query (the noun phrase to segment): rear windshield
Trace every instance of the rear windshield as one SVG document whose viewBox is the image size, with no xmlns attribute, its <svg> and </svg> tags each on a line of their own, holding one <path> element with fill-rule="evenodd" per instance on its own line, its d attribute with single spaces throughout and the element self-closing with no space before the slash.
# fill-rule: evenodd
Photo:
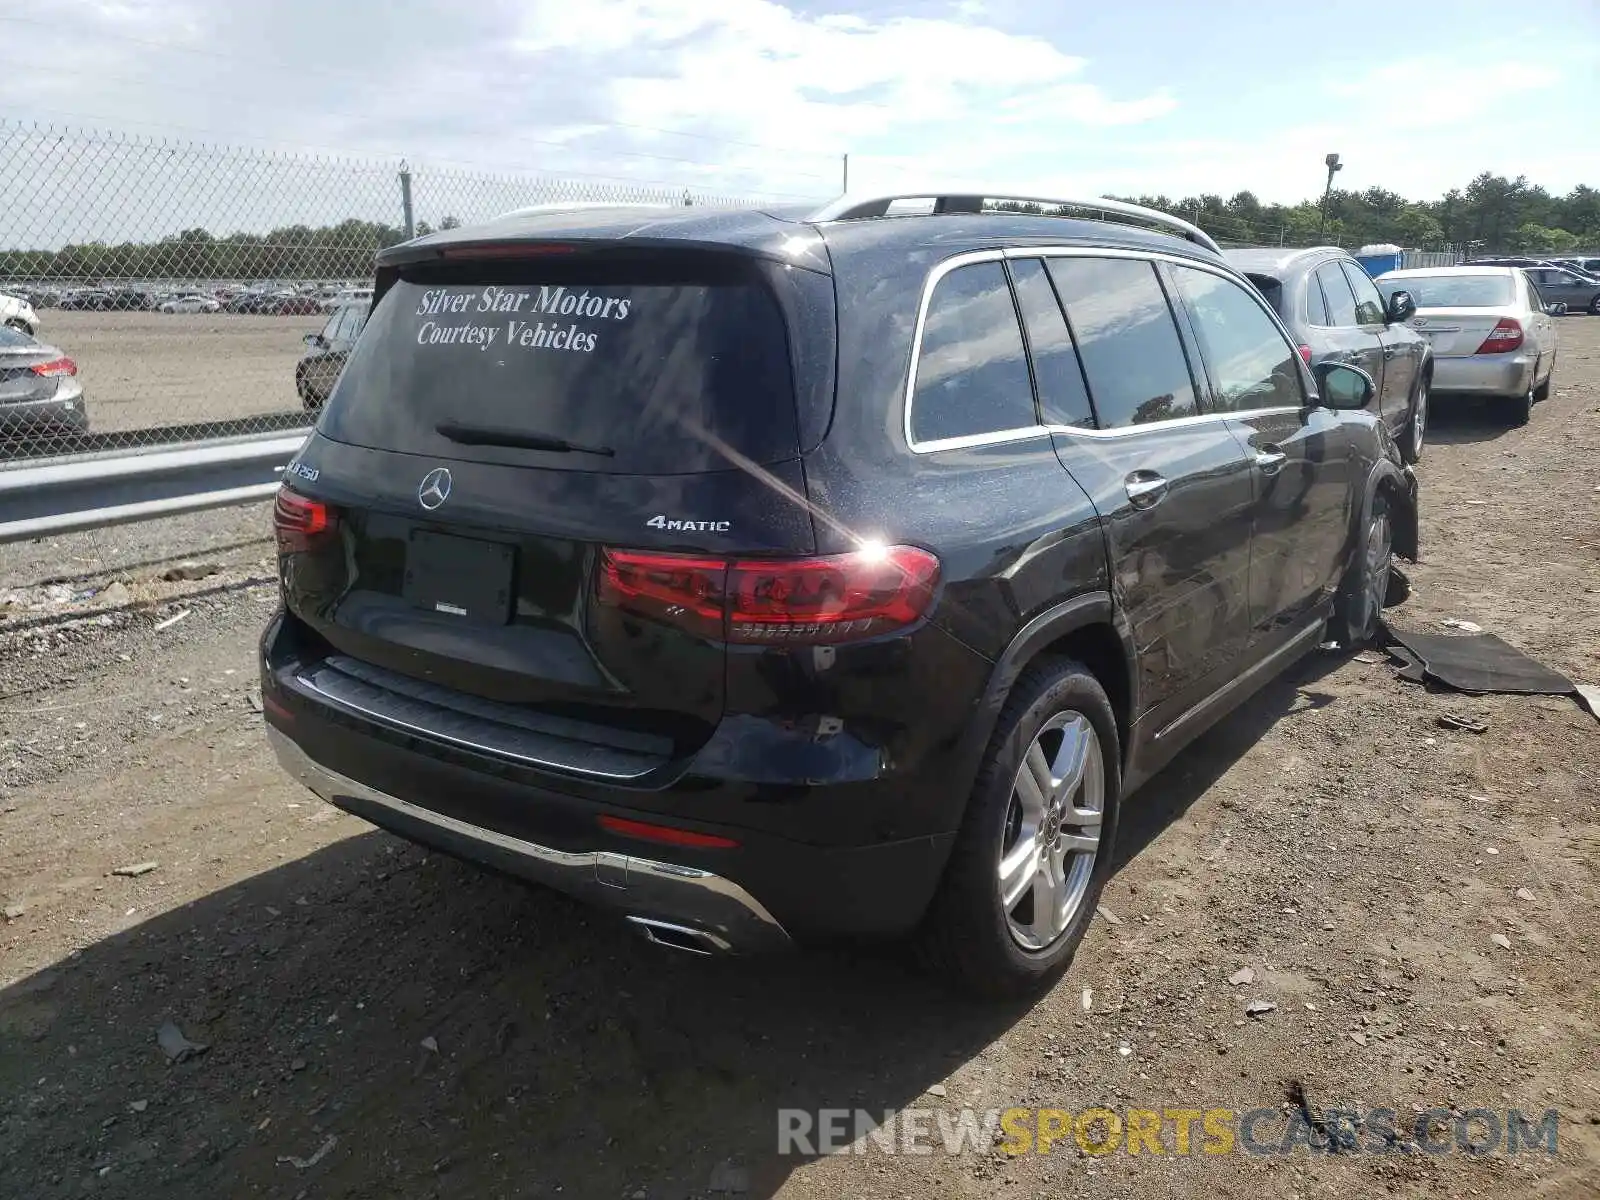
<svg viewBox="0 0 1600 1200">
<path fill-rule="evenodd" d="M 433 283 L 403 279 L 389 288 L 369 318 L 318 424 L 319 433 L 340 442 L 436 457 L 607 473 L 672 474 L 728 469 L 745 462 L 772 463 L 798 455 L 796 412 L 785 321 L 773 297 L 759 281 L 615 282 Z M 483 444 L 479 431 L 501 432 L 522 439 L 561 439 L 581 451 Z M 440 434 L 438 426 L 452 427 L 455 439 Z"/>
<path fill-rule="evenodd" d="M 38 345 L 33 338 L 6 325 L 0 325 L 0 348 L 12 349 L 25 347 L 33 348 Z"/>
<path fill-rule="evenodd" d="M 1377 285 L 1387 301 L 1395 291 L 1408 291 L 1419 308 L 1498 307 L 1512 304 L 1515 299 L 1512 276 L 1508 275 L 1446 275 L 1442 274 L 1377 280 Z"/>
</svg>

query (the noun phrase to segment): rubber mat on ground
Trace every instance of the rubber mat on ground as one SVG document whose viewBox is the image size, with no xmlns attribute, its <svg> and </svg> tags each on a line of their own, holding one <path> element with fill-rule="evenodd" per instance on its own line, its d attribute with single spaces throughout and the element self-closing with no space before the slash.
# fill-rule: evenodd
<svg viewBox="0 0 1600 1200">
<path fill-rule="evenodd" d="M 1453 690 L 1475 694 L 1490 693 L 1568 695 L 1576 690 L 1571 681 L 1531 659 L 1493 634 L 1433 635 L 1387 629 L 1388 638 L 1406 653 L 1390 652 L 1402 664 L 1401 677 L 1414 680 L 1429 679 Z"/>
</svg>

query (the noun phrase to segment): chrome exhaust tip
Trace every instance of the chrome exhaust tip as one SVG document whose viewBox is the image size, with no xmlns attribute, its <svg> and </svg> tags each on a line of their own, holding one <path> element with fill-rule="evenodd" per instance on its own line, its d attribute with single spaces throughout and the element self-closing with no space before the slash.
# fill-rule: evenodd
<svg viewBox="0 0 1600 1200">
<path fill-rule="evenodd" d="M 731 953 L 731 946 L 722 937 L 707 931 L 652 918 L 630 915 L 625 918 L 647 941 L 670 949 L 701 956 L 712 956 Z"/>
</svg>

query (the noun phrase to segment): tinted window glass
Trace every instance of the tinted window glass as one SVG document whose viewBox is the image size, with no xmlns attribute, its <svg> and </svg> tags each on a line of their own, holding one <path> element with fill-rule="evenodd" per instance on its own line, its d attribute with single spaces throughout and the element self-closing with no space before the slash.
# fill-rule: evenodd
<svg viewBox="0 0 1600 1200">
<path fill-rule="evenodd" d="M 1283 287 L 1281 281 L 1271 276 L 1252 274 L 1246 276 L 1275 311 L 1283 315 Z"/>
<path fill-rule="evenodd" d="M 1343 269 L 1355 296 L 1358 322 L 1362 324 L 1384 324 L 1384 304 L 1371 278 L 1358 266 L 1343 262 Z"/>
<path fill-rule="evenodd" d="M 1258 303 L 1239 285 L 1217 275 L 1187 267 L 1173 267 L 1173 274 L 1193 317 L 1194 326 L 1213 379 L 1218 409 L 1226 411 L 1243 411 L 1262 408 L 1304 405 L 1305 397 L 1301 390 L 1298 355 Z"/>
<path fill-rule="evenodd" d="M 1307 316 L 1308 324 L 1327 327 L 1331 322 L 1326 303 L 1320 286 L 1315 275 L 1307 277 L 1305 287 Z"/>
<path fill-rule="evenodd" d="M 672 474 L 732 468 L 740 458 L 769 464 L 798 454 L 795 404 L 785 322 L 773 296 L 757 282 L 656 282 L 625 282 L 648 268 L 619 268 L 604 282 L 434 284 L 405 279 L 392 286 L 368 319 L 318 425 L 333 440 L 428 456 L 591 472 Z M 540 435 L 615 451 L 608 455 L 462 443 L 437 432 L 441 422 L 524 435 Z"/>
<path fill-rule="evenodd" d="M 1321 285 L 1328 309 L 1329 324 L 1335 326 L 1354 326 L 1358 324 L 1355 297 L 1338 263 L 1329 263 L 1317 270 L 1316 277 Z"/>
<path fill-rule="evenodd" d="M 936 284 L 925 319 L 911 414 L 911 435 L 917 443 L 1035 426 L 1032 389 L 1015 308 L 1003 266 L 997 261 L 972 264 L 949 272 Z"/>
<path fill-rule="evenodd" d="M 1011 267 L 1019 305 L 1026 330 L 1043 419 L 1050 424 L 1092 427 L 1094 420 L 1077 355 L 1061 308 L 1043 263 L 1035 259 L 1012 261 Z"/>
<path fill-rule="evenodd" d="M 1398 290 L 1408 291 L 1419 308 L 1442 307 L 1496 307 L 1513 303 L 1515 296 L 1512 274 L 1478 275 L 1463 273 L 1405 277 L 1385 279 L 1379 286 L 1386 298 Z"/>
<path fill-rule="evenodd" d="M 1064 302 L 1075 334 L 1100 426 L 1111 428 L 1195 415 L 1198 410 L 1194 387 L 1172 316 L 1152 263 L 1129 259 L 1057 258 L 1047 260 L 1049 272 Z"/>
<path fill-rule="evenodd" d="M 9 348 L 32 348 L 37 345 L 33 338 L 7 325 L 0 325 L 0 347 Z"/>
</svg>

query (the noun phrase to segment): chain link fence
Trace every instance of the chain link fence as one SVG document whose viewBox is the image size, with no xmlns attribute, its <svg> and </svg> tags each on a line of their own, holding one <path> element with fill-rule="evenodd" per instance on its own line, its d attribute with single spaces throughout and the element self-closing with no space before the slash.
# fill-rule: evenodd
<svg viewBox="0 0 1600 1200">
<path fill-rule="evenodd" d="M 376 251 L 413 235 L 487 219 L 514 208 L 538 204 L 594 202 L 743 206 L 769 199 L 669 188 L 463 172 L 401 161 L 290 154 L 0 120 L 0 326 L 0 413 L 0 462 L 298 427 L 331 383 L 305 338 L 326 331 L 335 349 L 358 322 L 345 311 L 361 308 Z M 35 352 L 19 331 L 45 347 Z"/>
</svg>

